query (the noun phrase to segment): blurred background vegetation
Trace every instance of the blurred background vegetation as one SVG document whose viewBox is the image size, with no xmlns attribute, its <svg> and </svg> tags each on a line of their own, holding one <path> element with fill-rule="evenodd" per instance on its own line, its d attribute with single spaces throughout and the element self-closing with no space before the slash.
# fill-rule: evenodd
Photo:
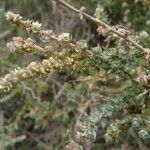
<svg viewBox="0 0 150 150">
<path fill-rule="evenodd" d="M 65 149 L 65 145 L 67 145 L 72 138 L 74 126 L 79 115 L 87 99 L 97 99 L 100 95 L 97 93 L 91 91 L 86 84 L 75 84 L 74 81 L 75 76 L 66 75 L 65 73 L 51 73 L 44 77 L 35 78 L 30 81 L 20 82 L 15 89 L 14 89 L 6 96 L 1 94 L 0 111 L 0 149 L 21 150 L 26 150 L 30 149 L 35 150 L 58 150 Z M 7 51 L 6 44 L 13 36 L 19 36 L 28 37 L 27 33 L 25 33 L 20 29 L 11 28 L 5 19 L 5 12 L 10 10 L 27 18 L 41 22 L 44 28 L 51 29 L 57 34 L 63 33 L 70 33 L 72 38 L 74 39 L 87 41 L 89 47 L 97 45 L 99 41 L 104 39 L 96 33 L 97 28 L 96 25 L 87 20 L 81 21 L 77 15 L 63 8 L 55 10 L 51 1 L 52 0 L 1 0 L 0 3 L 0 71 L 1 77 L 13 69 L 19 66 L 25 66 L 36 58 L 40 60 L 43 58 L 34 54 L 25 55 L 18 53 L 12 54 Z M 101 6 L 105 11 L 101 19 L 108 21 L 112 25 L 126 25 L 138 32 L 142 34 L 150 34 L 150 0 L 77 0 L 67 0 L 79 9 L 83 5 L 89 14 L 93 15 L 97 6 Z M 105 145 L 104 149 L 111 149 L 110 145 Z M 123 2 L 127 2 L 128 5 L 123 5 Z M 93 149 L 99 149 L 98 145 L 97 148 L 93 146 Z M 5 127 L 7 125 L 7 134 Z M 148 45 L 150 41 L 147 41 L 147 46 Z M 134 149 L 134 145 L 130 147 Z"/>
</svg>

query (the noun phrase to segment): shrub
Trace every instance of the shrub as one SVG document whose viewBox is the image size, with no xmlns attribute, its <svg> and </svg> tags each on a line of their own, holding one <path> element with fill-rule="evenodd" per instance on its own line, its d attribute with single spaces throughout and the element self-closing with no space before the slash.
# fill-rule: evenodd
<svg viewBox="0 0 150 150">
<path fill-rule="evenodd" d="M 139 149 L 149 147 L 150 141 L 150 119 L 149 115 L 150 83 L 150 49 L 148 48 L 150 39 L 148 31 L 140 31 L 139 33 L 129 29 L 132 24 L 137 24 L 141 20 L 128 20 L 128 13 L 123 13 L 124 17 L 123 21 L 127 26 L 119 25 L 113 26 L 109 24 L 116 22 L 109 18 L 112 8 L 117 6 L 116 1 L 102 1 L 98 4 L 93 17 L 87 14 L 84 7 L 78 9 L 61 0 L 54 0 L 53 7 L 56 11 L 64 6 L 69 12 L 74 11 L 78 14 L 81 21 L 89 21 L 92 27 L 94 27 L 94 22 L 97 26 L 97 32 L 102 40 L 96 42 L 96 46 L 91 45 L 85 40 L 74 40 L 69 33 L 64 33 L 57 35 L 51 30 L 46 30 L 42 28 L 42 24 L 37 21 L 23 18 L 21 15 L 12 13 L 9 10 L 6 14 L 7 21 L 16 29 L 20 28 L 27 32 L 28 38 L 20 37 L 13 37 L 12 41 L 7 43 L 7 47 L 13 55 L 16 54 L 16 60 L 20 55 L 24 55 L 28 58 L 31 54 L 34 57 L 25 60 L 27 67 L 21 66 L 6 74 L 0 81 L 0 92 L 2 97 L 0 101 L 4 108 L 0 112 L 1 124 L 0 128 L 1 138 L 1 149 L 10 149 L 13 147 L 17 149 L 28 149 L 32 148 L 43 149 L 63 149 L 65 144 L 67 149 L 95 149 L 100 148 L 109 149 L 110 147 L 119 148 L 127 147 L 128 148 L 135 148 L 137 144 Z M 148 1 L 135 1 L 139 5 L 143 5 L 146 10 Z M 120 2 L 127 11 L 129 6 L 128 1 Z M 6 108 L 8 112 L 3 113 Z M 119 15 L 120 11 L 118 12 L 114 12 Z M 95 0 L 93 3 L 97 4 Z"/>
</svg>

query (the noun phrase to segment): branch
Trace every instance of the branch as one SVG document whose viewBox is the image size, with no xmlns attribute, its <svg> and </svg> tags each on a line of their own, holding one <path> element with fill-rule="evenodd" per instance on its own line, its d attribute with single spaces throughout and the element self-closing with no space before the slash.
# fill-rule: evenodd
<svg viewBox="0 0 150 150">
<path fill-rule="evenodd" d="M 118 34 L 118 37 L 122 38 L 127 41 L 129 42 L 134 46 L 143 52 L 146 53 L 150 54 L 150 51 L 146 51 L 145 48 L 144 48 L 140 45 L 134 41 L 124 34 L 123 34 L 120 32 L 114 29 L 110 26 L 101 20 L 99 20 L 82 11 L 78 9 L 77 9 L 66 2 L 62 0 L 53 0 L 56 2 L 64 6 L 77 13 L 81 15 L 82 13 L 82 16 L 98 24 L 99 25 L 100 25 L 106 28 L 111 32 L 116 34 L 117 36 Z"/>
<path fill-rule="evenodd" d="M 4 32 L 0 34 L 0 40 L 7 36 L 11 31 L 8 30 L 4 31 Z"/>
</svg>

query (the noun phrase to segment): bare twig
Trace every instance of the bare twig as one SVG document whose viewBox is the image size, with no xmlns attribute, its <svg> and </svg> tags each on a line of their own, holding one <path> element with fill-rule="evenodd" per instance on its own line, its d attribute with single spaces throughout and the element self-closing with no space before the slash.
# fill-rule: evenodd
<svg viewBox="0 0 150 150">
<path fill-rule="evenodd" d="M 11 93 L 0 99 L 0 103 L 5 103 L 9 100 L 13 98 L 15 96 L 16 92 L 12 92 L 14 93 Z"/>
<path fill-rule="evenodd" d="M 73 132 L 76 132 L 78 127 L 79 125 L 80 127 L 80 123 L 81 119 L 89 106 L 90 106 L 91 102 L 91 101 L 88 100 L 84 105 L 81 110 L 81 108 L 80 107 L 81 111 L 76 121 L 74 129 L 75 131 Z"/>
<path fill-rule="evenodd" d="M 4 31 L 4 32 L 0 34 L 0 40 L 7 36 L 9 34 L 10 34 L 11 31 L 8 30 Z"/>
<path fill-rule="evenodd" d="M 134 46 L 140 50 L 145 53 L 148 53 L 149 55 L 150 51 L 147 52 L 143 47 L 134 41 L 124 34 L 123 34 L 120 32 L 114 29 L 110 26 L 101 20 L 99 20 L 82 11 L 79 9 L 77 9 L 66 2 L 62 0 L 54 0 L 55 2 L 60 4 L 79 14 L 81 15 L 82 13 L 82 16 L 96 23 L 101 26 L 105 27 L 106 28 L 111 32 L 116 34 L 117 36 L 118 34 L 118 37 L 122 38 L 127 41 L 129 42 Z"/>
</svg>

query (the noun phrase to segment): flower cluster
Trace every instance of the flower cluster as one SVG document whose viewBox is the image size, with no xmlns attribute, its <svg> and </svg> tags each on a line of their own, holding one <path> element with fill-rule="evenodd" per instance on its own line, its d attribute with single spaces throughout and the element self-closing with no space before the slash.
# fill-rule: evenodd
<svg viewBox="0 0 150 150">
<path fill-rule="evenodd" d="M 23 17 L 18 14 L 15 14 L 9 11 L 9 12 L 6 13 L 6 18 L 10 23 L 12 25 L 16 27 L 20 27 L 24 29 L 25 30 L 30 33 L 31 32 L 39 34 L 40 37 L 46 41 L 44 42 L 50 42 L 51 39 L 54 43 L 55 42 L 60 45 L 60 44 L 64 46 L 66 46 L 72 49 L 74 49 L 76 46 L 74 42 L 73 44 L 73 41 L 65 36 L 56 36 L 53 32 L 52 30 L 42 30 L 42 26 L 41 23 L 40 23 L 36 21 L 35 22 L 31 20 L 27 19 L 29 20 L 24 20 Z"/>
<path fill-rule="evenodd" d="M 13 52 L 17 49 L 21 49 L 25 51 L 29 52 L 33 51 L 31 50 L 34 49 L 34 44 L 35 44 L 34 40 L 33 40 L 30 38 L 29 38 L 26 40 L 25 40 L 21 37 L 14 37 L 13 39 L 14 40 L 8 43 L 7 44 L 7 48 L 11 51 L 9 52 Z"/>
</svg>

